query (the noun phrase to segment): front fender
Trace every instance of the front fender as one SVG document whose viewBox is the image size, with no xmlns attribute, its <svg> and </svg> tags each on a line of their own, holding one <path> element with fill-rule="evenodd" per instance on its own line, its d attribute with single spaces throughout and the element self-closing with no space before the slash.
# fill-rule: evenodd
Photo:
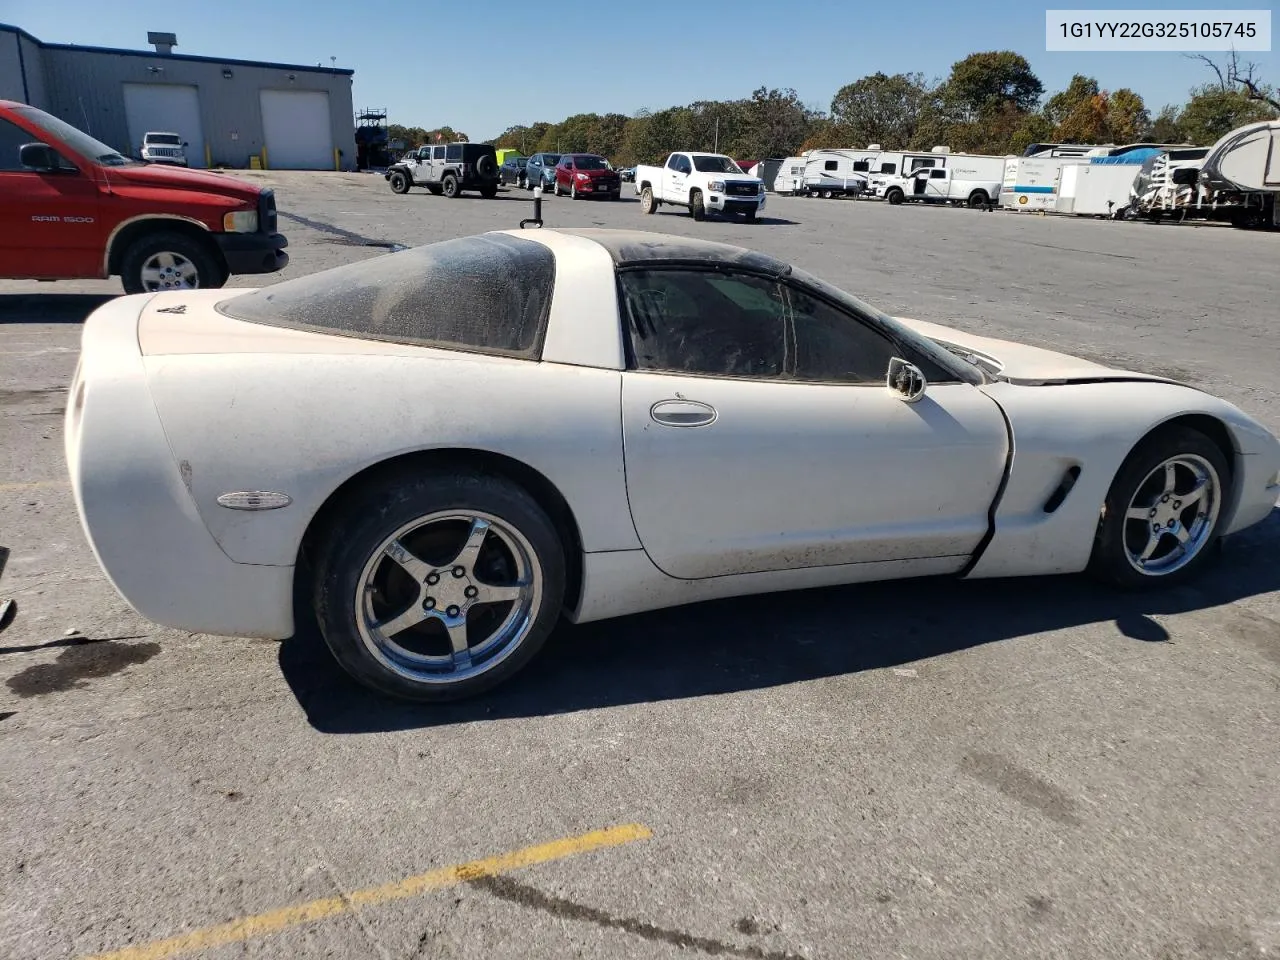
<svg viewBox="0 0 1280 960">
<path fill-rule="evenodd" d="M 1137 443 L 1157 427 L 1183 416 L 1211 416 L 1225 427 L 1233 445 L 1233 484 L 1226 497 L 1220 531 L 1231 534 L 1266 517 L 1280 491 L 1267 483 L 1280 467 L 1280 445 L 1268 432 L 1232 404 L 1178 383 L 1133 381 L 1032 386 L 993 382 L 981 388 L 1006 411 L 1014 441 L 1009 477 L 994 517 L 994 532 L 987 547 L 967 575 L 973 578 L 1081 572 L 1088 566 L 1101 509 L 1117 471 Z M 1071 467 L 1079 467 L 1080 474 L 1064 500 L 1052 509 L 1045 508 Z"/>
</svg>

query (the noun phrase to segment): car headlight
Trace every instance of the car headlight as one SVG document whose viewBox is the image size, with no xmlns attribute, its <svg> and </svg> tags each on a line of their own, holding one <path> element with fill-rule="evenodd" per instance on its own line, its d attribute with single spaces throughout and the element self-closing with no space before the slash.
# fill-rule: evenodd
<svg viewBox="0 0 1280 960">
<path fill-rule="evenodd" d="M 237 211 L 224 214 L 223 221 L 223 228 L 225 232 L 234 233 L 252 233 L 258 231 L 259 223 L 257 211 L 251 210 L 249 211 Z"/>
<path fill-rule="evenodd" d="M 577 178 L 582 181 L 586 181 L 590 179 L 588 175 L 580 172 L 576 174 Z"/>
<path fill-rule="evenodd" d="M 725 189 L 725 182 L 722 180 L 713 180 L 708 183 L 708 188 L 713 191 L 718 191 L 723 192 Z"/>
</svg>

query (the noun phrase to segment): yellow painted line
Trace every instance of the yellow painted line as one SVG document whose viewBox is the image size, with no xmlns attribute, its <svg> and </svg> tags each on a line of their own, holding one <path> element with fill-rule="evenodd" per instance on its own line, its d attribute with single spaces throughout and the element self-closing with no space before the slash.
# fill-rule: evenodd
<svg viewBox="0 0 1280 960">
<path fill-rule="evenodd" d="M 291 927 L 379 904 L 418 896 L 484 877 L 505 873 L 539 864 L 650 838 L 653 833 L 641 823 L 607 828 L 458 865 L 441 868 L 401 880 L 353 892 L 349 895 L 324 898 L 231 921 L 160 941 L 84 958 L 88 960 L 161 960 L 191 951 L 205 950 L 279 932 Z"/>
<path fill-rule="evenodd" d="M 57 480 L 50 479 L 46 480 L 32 481 L 22 482 L 0 483 L 0 491 L 31 489 L 43 487 L 61 486 L 65 486 L 69 485 L 70 480 Z"/>
</svg>

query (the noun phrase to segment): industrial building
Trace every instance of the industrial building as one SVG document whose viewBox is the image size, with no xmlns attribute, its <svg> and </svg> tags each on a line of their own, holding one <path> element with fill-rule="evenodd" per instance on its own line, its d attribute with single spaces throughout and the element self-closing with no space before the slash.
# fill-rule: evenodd
<svg viewBox="0 0 1280 960">
<path fill-rule="evenodd" d="M 44 43 L 18 27 L 0 24 L 0 98 L 25 102 L 69 122 L 126 155 L 137 157 L 146 131 L 178 132 L 188 144 L 186 151 L 191 167 L 205 167 L 350 170 L 356 166 L 355 129 L 352 106 L 352 70 L 174 54 L 175 34 L 148 33 L 153 50 L 131 50 Z"/>
</svg>

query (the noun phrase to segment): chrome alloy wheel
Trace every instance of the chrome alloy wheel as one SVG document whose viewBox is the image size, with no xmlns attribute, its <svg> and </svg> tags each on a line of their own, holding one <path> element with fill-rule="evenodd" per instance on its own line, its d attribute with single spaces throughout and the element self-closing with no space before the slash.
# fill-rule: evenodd
<svg viewBox="0 0 1280 960">
<path fill-rule="evenodd" d="M 1221 506 L 1221 481 L 1215 468 L 1208 460 L 1196 454 L 1181 454 L 1169 458 L 1152 470 L 1138 487 L 1126 511 L 1123 537 L 1125 553 L 1129 563 L 1136 571 L 1147 576 L 1163 576 L 1182 569 L 1203 550 L 1213 533 Z"/>
<path fill-rule="evenodd" d="M 155 292 L 178 289 L 195 289 L 199 287 L 199 277 L 197 268 L 190 260 L 178 253 L 162 251 L 150 256 L 143 264 L 141 271 L 141 278 L 144 289 L 148 292 Z"/>
<path fill-rule="evenodd" d="M 366 648 L 381 664 L 413 683 L 436 685 L 455 683 L 493 669 L 521 646 L 531 629 L 541 605 L 544 578 L 535 551 L 523 534 L 496 517 L 485 513 L 448 511 L 428 515 L 407 523 L 384 540 L 365 565 L 357 582 L 357 629 Z"/>
</svg>

